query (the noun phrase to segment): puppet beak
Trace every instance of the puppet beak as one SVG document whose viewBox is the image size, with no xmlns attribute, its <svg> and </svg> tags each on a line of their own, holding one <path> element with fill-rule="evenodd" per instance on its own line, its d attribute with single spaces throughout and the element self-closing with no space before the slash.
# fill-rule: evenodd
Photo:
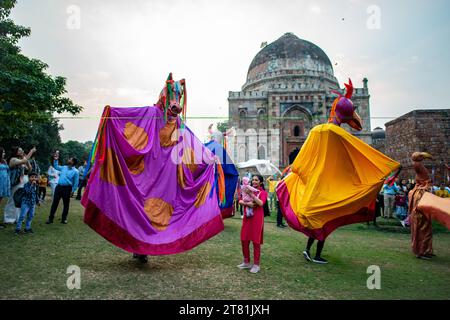
<svg viewBox="0 0 450 320">
<path fill-rule="evenodd" d="M 358 131 L 361 131 L 362 129 L 362 121 L 359 115 L 354 110 L 352 118 L 347 121 L 347 124 L 354 129 Z"/>
<path fill-rule="evenodd" d="M 426 152 L 422 152 L 421 155 L 422 155 L 424 159 L 433 159 L 432 155 Z"/>
</svg>

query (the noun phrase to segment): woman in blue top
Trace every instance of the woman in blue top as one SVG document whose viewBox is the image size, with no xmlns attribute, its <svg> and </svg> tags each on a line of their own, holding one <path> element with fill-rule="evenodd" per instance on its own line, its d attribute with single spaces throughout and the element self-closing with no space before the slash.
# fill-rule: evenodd
<svg viewBox="0 0 450 320">
<path fill-rule="evenodd" d="M 6 154 L 4 149 L 0 147 L 0 204 L 5 196 L 7 198 L 11 196 L 10 192 L 11 188 L 9 174 L 9 167 L 7 163 L 5 158 Z M 4 227 L 4 223 L 0 223 L 0 227 Z"/>
<path fill-rule="evenodd" d="M 9 167 L 10 175 L 10 197 L 4 209 L 4 223 L 13 224 L 17 221 L 20 213 L 20 209 L 15 207 L 14 203 L 13 198 L 15 191 L 24 186 L 25 183 L 28 182 L 28 175 L 25 175 L 25 169 L 31 171 L 31 166 L 28 160 L 29 160 L 36 151 L 36 147 L 35 149 L 34 146 L 26 156 L 22 148 L 16 146 L 12 148 L 12 155 L 8 163 Z"/>
<path fill-rule="evenodd" d="M 11 188 L 9 174 L 9 167 L 6 161 L 5 156 L 6 154 L 4 149 L 0 147 L 0 204 L 1 202 L 3 197 L 10 197 L 10 190 Z"/>
</svg>

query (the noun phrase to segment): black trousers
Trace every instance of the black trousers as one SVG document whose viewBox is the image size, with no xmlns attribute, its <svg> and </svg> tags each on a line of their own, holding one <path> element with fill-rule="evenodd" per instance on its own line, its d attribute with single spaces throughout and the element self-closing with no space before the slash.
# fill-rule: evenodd
<svg viewBox="0 0 450 320">
<path fill-rule="evenodd" d="M 77 200 L 81 200 L 81 195 L 82 189 L 86 187 L 87 181 L 88 180 L 84 179 L 80 181 L 77 194 L 76 199 Z"/>
<path fill-rule="evenodd" d="M 277 226 L 283 225 L 283 217 L 280 206 L 279 201 L 276 201 L 277 207 Z"/>
<path fill-rule="evenodd" d="M 39 199 L 43 199 L 44 201 L 46 194 L 46 187 L 39 187 L 39 190 L 38 195 Z"/>
<path fill-rule="evenodd" d="M 55 192 L 50 212 L 49 221 L 53 221 L 54 217 L 60 201 L 62 198 L 63 202 L 63 206 L 62 221 L 66 220 L 68 215 L 69 209 L 70 198 L 72 190 L 72 186 L 65 186 L 57 185 L 55 189 Z"/>
</svg>

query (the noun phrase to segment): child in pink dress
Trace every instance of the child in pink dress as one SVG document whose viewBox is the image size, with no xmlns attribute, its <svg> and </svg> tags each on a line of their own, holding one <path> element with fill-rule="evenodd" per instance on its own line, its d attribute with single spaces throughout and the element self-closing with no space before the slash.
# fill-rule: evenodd
<svg viewBox="0 0 450 320">
<path fill-rule="evenodd" d="M 254 188 L 250 185 L 250 179 L 247 177 L 243 177 L 242 179 L 241 194 L 241 198 L 244 202 L 244 204 L 252 203 L 253 201 L 252 196 L 245 190 L 249 190 L 257 196 L 258 190 Z M 246 207 L 246 216 L 248 217 L 252 217 L 254 213 L 253 212 L 253 208 L 249 207 Z"/>
</svg>

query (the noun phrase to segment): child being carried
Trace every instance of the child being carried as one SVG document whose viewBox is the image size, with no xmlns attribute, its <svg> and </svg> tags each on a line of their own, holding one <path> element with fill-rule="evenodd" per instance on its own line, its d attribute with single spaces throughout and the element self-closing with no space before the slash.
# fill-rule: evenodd
<svg viewBox="0 0 450 320">
<path fill-rule="evenodd" d="M 250 183 L 250 179 L 247 177 L 243 177 L 242 179 L 241 194 L 241 198 L 243 202 L 243 205 L 251 204 L 253 203 L 253 199 L 249 192 L 253 193 L 257 196 L 258 190 L 251 186 Z M 252 217 L 254 213 L 253 212 L 253 208 L 247 206 L 246 209 L 246 217 Z"/>
</svg>

